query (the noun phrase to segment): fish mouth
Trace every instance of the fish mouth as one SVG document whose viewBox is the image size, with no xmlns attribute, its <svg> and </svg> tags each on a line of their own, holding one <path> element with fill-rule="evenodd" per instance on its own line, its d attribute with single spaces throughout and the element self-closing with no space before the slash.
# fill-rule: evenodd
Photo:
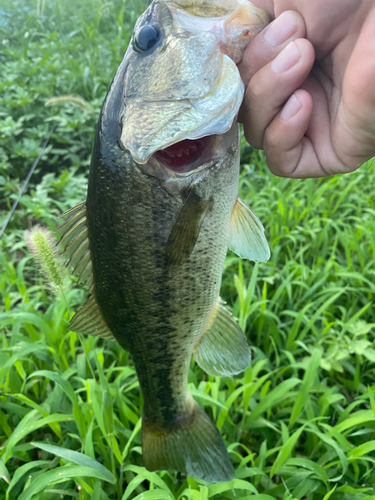
<svg viewBox="0 0 375 500">
<path fill-rule="evenodd" d="M 216 164 L 221 166 L 221 160 L 225 159 L 228 155 L 229 150 L 236 148 L 239 139 L 237 122 L 234 122 L 229 130 L 223 134 L 214 134 L 201 137 L 197 139 L 184 139 L 169 145 L 164 148 L 156 150 L 145 164 L 135 162 L 143 172 L 164 181 L 170 182 L 174 179 L 188 178 L 192 175 L 196 174 Z"/>
<path fill-rule="evenodd" d="M 156 151 L 153 156 L 160 162 L 164 164 L 169 169 L 178 173 L 185 173 L 195 168 L 197 161 L 203 156 L 214 136 L 206 136 L 195 140 L 185 139 L 163 149 Z"/>
</svg>

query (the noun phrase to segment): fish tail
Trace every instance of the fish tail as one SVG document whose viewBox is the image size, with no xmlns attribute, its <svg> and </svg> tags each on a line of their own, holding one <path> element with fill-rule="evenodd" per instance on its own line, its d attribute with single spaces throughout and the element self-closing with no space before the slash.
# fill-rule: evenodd
<svg viewBox="0 0 375 500">
<path fill-rule="evenodd" d="M 173 425 L 163 428 L 150 422 L 147 418 L 143 417 L 142 435 L 143 457 L 145 466 L 149 471 L 166 470 L 176 470 L 195 478 L 203 479 L 214 483 L 230 481 L 234 476 L 234 469 L 231 463 L 225 446 L 215 425 L 198 404 L 194 402 L 193 411 L 176 418 Z"/>
</svg>

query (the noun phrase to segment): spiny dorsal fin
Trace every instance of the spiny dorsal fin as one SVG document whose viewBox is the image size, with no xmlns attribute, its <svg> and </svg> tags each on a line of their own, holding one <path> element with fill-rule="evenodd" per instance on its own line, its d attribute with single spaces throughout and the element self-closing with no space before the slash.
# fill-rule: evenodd
<svg viewBox="0 0 375 500">
<path fill-rule="evenodd" d="M 246 369 L 250 363 L 251 359 L 251 353 L 245 335 L 228 310 L 223 306 L 223 302 L 219 298 L 212 311 L 203 335 L 196 345 L 194 351 L 194 356 L 195 360 L 204 371 L 211 375 L 220 376 L 229 376 L 240 373 Z"/>
<path fill-rule="evenodd" d="M 209 201 L 205 201 L 194 191 L 190 191 L 180 212 L 172 228 L 169 238 L 167 242 L 166 251 L 167 260 L 169 265 L 181 265 L 186 261 L 192 252 L 196 243 L 205 216 L 211 204 Z"/>
<path fill-rule="evenodd" d="M 73 268 L 72 274 L 79 275 L 79 282 L 87 286 L 91 295 L 84 305 L 82 306 L 72 319 L 68 327 L 74 331 L 104 338 L 115 339 L 112 334 L 101 313 L 94 294 L 92 267 L 89 246 L 86 217 L 86 200 L 75 207 L 69 210 L 60 216 L 63 222 L 55 231 L 61 236 L 59 244 L 64 247 L 63 255 L 69 258 L 67 265 Z"/>
<path fill-rule="evenodd" d="M 268 244 L 264 234 L 264 229 L 262 224 L 259 219 L 251 209 L 237 196 L 237 200 L 232 210 L 229 232 L 229 248 L 236 253 L 239 257 L 248 259 L 257 262 L 265 262 L 269 260 L 270 256 L 270 252 Z"/>
<path fill-rule="evenodd" d="M 69 327 L 72 331 L 80 332 L 81 333 L 95 336 L 99 336 L 103 338 L 115 340 L 115 339 L 103 317 L 95 298 L 95 295 L 91 295 L 87 301 L 79 310 L 75 315 L 70 322 Z"/>
<path fill-rule="evenodd" d="M 92 292 L 92 269 L 89 246 L 86 218 L 86 201 L 69 210 L 59 217 L 63 221 L 55 231 L 62 237 L 58 244 L 65 248 L 63 255 L 69 258 L 67 265 L 73 268 L 72 273 L 79 276 L 78 282 L 89 287 L 89 291 Z"/>
</svg>

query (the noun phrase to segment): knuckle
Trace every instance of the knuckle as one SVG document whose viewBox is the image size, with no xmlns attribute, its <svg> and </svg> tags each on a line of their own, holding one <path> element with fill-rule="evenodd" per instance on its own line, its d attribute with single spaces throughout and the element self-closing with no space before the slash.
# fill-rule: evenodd
<svg viewBox="0 0 375 500">
<path fill-rule="evenodd" d="M 277 154 L 281 152 L 280 141 L 280 134 L 277 133 L 277 131 L 272 131 L 268 128 L 265 132 L 264 143 L 265 141 L 265 149 L 267 149 L 268 154 L 272 155 L 273 156 L 277 156 Z"/>
<path fill-rule="evenodd" d="M 246 93 L 245 100 L 245 104 L 243 108 L 244 126 L 244 131 L 245 137 L 249 144 L 255 148 L 259 149 L 263 149 L 263 140 L 265 128 L 266 125 L 263 118 L 266 113 L 262 108 L 264 105 L 260 95 L 261 91 L 260 86 L 256 85 L 254 86 L 249 86 Z"/>
<path fill-rule="evenodd" d="M 267 165 L 269 169 L 275 176 L 282 177 L 286 177 L 286 175 L 280 167 L 279 162 L 274 161 L 274 159 L 267 152 L 265 153 L 266 157 Z"/>
<path fill-rule="evenodd" d="M 264 148 L 268 167 L 273 174 L 279 177 L 288 177 L 290 174 L 290 165 L 286 163 L 286 153 L 283 149 L 282 144 L 282 139 L 281 135 L 275 130 L 272 131 L 268 128 L 265 133 L 264 140 Z"/>
<path fill-rule="evenodd" d="M 265 85 L 263 81 L 256 75 L 250 80 L 248 87 L 246 95 L 246 99 L 248 100 L 249 104 L 250 105 L 255 102 L 256 102 L 261 99 L 264 95 L 265 91 Z"/>
</svg>

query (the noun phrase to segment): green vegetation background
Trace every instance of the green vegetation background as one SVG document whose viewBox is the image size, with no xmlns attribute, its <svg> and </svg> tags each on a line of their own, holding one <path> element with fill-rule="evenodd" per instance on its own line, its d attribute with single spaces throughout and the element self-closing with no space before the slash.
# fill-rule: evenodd
<svg viewBox="0 0 375 500">
<path fill-rule="evenodd" d="M 0 499 L 45 500 L 60 498 L 138 500 L 274 499 L 343 500 L 375 499 L 375 354 L 374 275 L 375 239 L 374 166 L 370 163 L 352 175 L 316 180 L 293 181 L 276 178 L 267 170 L 263 155 L 243 143 L 240 193 L 263 221 L 273 256 L 267 264 L 255 265 L 228 254 L 221 293 L 246 333 L 253 352 L 253 362 L 242 376 L 231 378 L 209 377 L 192 361 L 188 384 L 193 394 L 218 425 L 236 469 L 236 480 L 215 486 L 170 472 L 148 473 L 142 466 L 140 424 L 142 401 L 131 358 L 113 342 L 81 337 L 67 328 L 70 317 L 84 301 L 85 291 L 75 286 L 64 298 L 55 298 L 44 285 L 25 245 L 24 230 L 37 223 L 54 229 L 57 215 L 84 199 L 94 131 L 103 97 L 126 49 L 136 17 L 145 9 L 141 0 L 0 0 L 0 226 L 4 221 L 17 192 L 50 129 L 57 127 L 0 245 Z M 89 104 L 77 108 L 68 102 L 60 106 L 44 107 L 49 97 L 75 93 Z"/>
</svg>

